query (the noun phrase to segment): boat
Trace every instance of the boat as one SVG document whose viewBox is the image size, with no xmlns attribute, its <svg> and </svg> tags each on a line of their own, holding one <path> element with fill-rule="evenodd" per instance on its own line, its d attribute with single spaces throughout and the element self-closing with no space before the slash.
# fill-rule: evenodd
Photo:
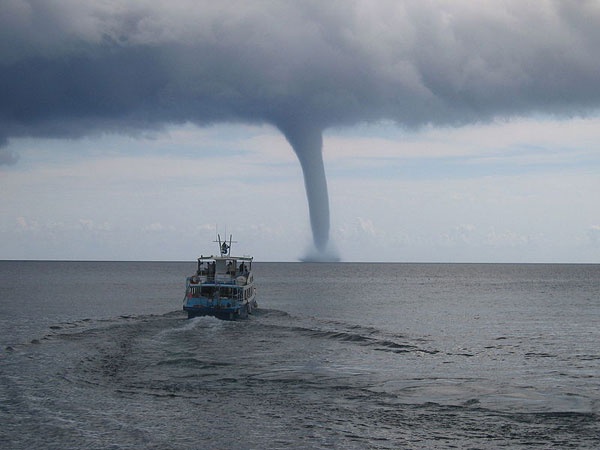
<svg viewBox="0 0 600 450">
<path fill-rule="evenodd" d="M 252 269 L 253 256 L 231 256 L 232 235 L 228 241 L 222 241 L 218 234 L 216 242 L 219 246 L 219 255 L 199 256 L 196 273 L 186 278 L 186 289 L 183 308 L 188 314 L 188 318 L 200 316 L 214 316 L 221 319 L 230 320 L 235 320 L 239 318 L 246 318 L 258 307 Z"/>
</svg>

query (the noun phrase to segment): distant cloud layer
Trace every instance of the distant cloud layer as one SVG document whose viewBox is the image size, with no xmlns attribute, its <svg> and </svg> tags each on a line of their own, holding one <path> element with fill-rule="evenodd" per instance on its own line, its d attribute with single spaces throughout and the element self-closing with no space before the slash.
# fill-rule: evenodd
<svg viewBox="0 0 600 450">
<path fill-rule="evenodd" d="M 370 0 L 310 1 L 155 1 L 3 0 L 0 6 L 0 145 L 18 136 L 75 137 L 102 131 L 128 132 L 188 121 L 201 124 L 219 121 L 269 122 L 284 130 L 297 126 L 319 129 L 362 121 L 388 119 L 410 127 L 428 123 L 457 125 L 498 117 L 532 114 L 590 114 L 600 106 L 600 3 L 595 1 L 374 1 Z M 0 152 L 0 164 L 15 163 L 16 155 Z"/>
</svg>

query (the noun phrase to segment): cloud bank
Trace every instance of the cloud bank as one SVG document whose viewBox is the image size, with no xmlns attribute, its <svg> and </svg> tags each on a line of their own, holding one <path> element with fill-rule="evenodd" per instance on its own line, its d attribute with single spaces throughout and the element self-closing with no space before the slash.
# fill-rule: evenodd
<svg viewBox="0 0 600 450">
<path fill-rule="evenodd" d="M 71 138 L 104 132 L 132 133 L 187 121 L 200 125 L 223 121 L 270 123 L 281 129 L 298 156 L 304 172 L 315 245 L 323 251 L 330 233 L 327 188 L 321 155 L 322 131 L 328 127 L 388 119 L 408 128 L 424 125 L 459 125 L 499 118 L 536 114 L 574 115 L 595 113 L 600 105 L 600 3 L 593 1 L 396 1 L 345 0 L 331 1 L 202 1 L 192 0 L 127 2 L 123 1 L 83 2 L 75 0 L 3 0 L 0 11 L 0 146 L 16 136 Z M 17 156 L 4 150 L 0 155 L 0 164 L 15 164 Z"/>
</svg>

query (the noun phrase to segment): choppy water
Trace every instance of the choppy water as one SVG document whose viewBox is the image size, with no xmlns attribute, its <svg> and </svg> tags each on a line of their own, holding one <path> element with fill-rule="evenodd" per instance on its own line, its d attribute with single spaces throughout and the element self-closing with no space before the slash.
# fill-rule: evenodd
<svg viewBox="0 0 600 450">
<path fill-rule="evenodd" d="M 596 448 L 600 446 L 600 265 L 255 264 L 260 312 L 248 320 L 230 323 L 211 318 L 187 319 L 181 308 L 185 276 L 194 269 L 193 263 L 118 263 L 0 262 L 0 344 L 0 441 L 6 449 L 53 448 L 127 449 L 282 448 Z"/>
</svg>

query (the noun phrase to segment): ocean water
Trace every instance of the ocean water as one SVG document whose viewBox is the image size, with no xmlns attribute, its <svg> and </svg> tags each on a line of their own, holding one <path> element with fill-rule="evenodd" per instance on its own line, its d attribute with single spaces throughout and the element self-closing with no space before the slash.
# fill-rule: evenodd
<svg viewBox="0 0 600 450">
<path fill-rule="evenodd" d="M 255 263 L 260 310 L 246 321 L 226 322 L 211 318 L 188 319 L 181 309 L 185 277 L 194 270 L 194 263 L 77 262 L 0 262 L 0 441 L 2 449 L 267 449 L 600 448 L 600 265 L 363 264 Z"/>
</svg>

